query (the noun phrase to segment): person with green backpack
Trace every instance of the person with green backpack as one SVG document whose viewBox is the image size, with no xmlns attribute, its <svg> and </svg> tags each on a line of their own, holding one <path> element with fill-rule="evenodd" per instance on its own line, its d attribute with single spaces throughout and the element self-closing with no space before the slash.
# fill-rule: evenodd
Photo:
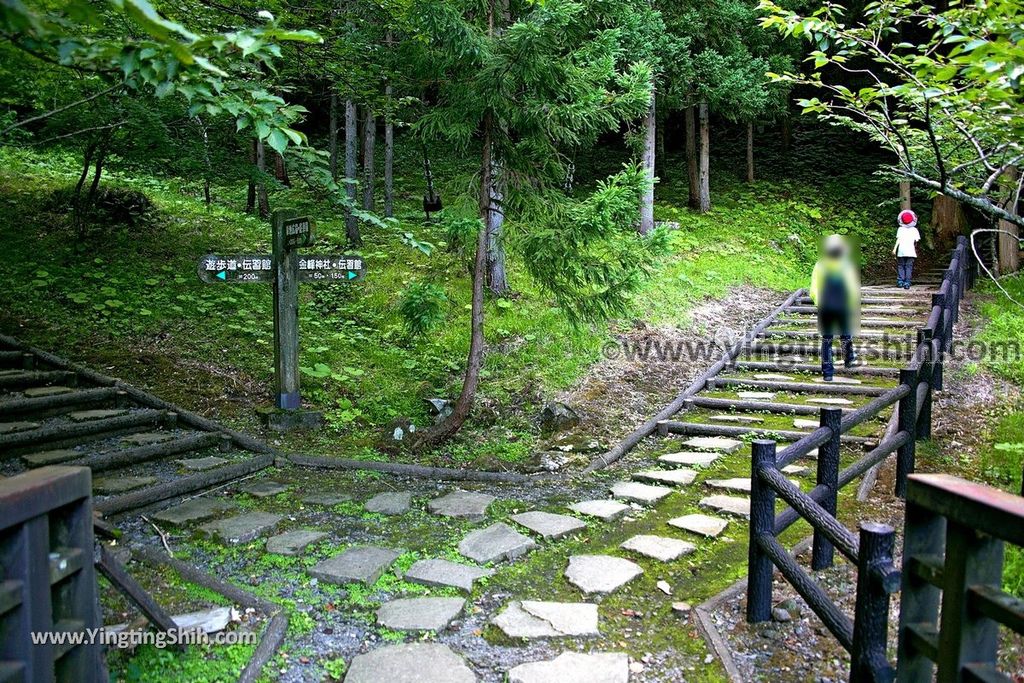
<svg viewBox="0 0 1024 683">
<path fill-rule="evenodd" d="M 840 337 L 845 368 L 852 367 L 857 359 L 853 349 L 853 335 L 859 324 L 860 304 L 860 286 L 858 269 L 851 255 L 851 247 L 843 236 L 833 234 L 824 239 L 821 257 L 813 269 L 809 294 L 817 309 L 818 324 L 821 337 L 821 370 L 824 381 L 831 382 L 834 377 L 833 342 L 836 335 Z"/>
</svg>

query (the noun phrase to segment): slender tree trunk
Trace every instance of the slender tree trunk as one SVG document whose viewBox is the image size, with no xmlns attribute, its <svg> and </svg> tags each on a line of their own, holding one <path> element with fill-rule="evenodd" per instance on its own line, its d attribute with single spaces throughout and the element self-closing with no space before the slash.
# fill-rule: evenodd
<svg viewBox="0 0 1024 683">
<path fill-rule="evenodd" d="M 288 174 L 286 162 L 284 156 L 274 151 L 274 167 L 275 177 L 280 183 L 286 187 L 290 187 L 291 185 L 290 178 Z"/>
<path fill-rule="evenodd" d="M 505 296 L 510 289 L 507 281 L 506 258 L 503 240 L 504 208 L 503 204 L 504 194 L 502 166 L 491 150 L 491 157 L 492 161 L 490 179 L 489 200 L 486 213 L 487 251 L 487 286 L 492 293 L 498 296 Z"/>
<path fill-rule="evenodd" d="M 338 98 L 336 92 L 332 89 L 330 96 L 329 115 L 329 148 L 330 158 L 329 165 L 331 176 L 334 181 L 338 181 Z"/>
<path fill-rule="evenodd" d="M 646 235 L 654 229 L 654 190 L 656 150 L 656 97 L 652 91 L 649 107 L 645 122 L 645 135 L 642 166 L 647 179 L 647 185 L 641 198 L 640 215 L 638 230 L 641 235 Z"/>
<path fill-rule="evenodd" d="M 266 159 L 265 148 L 262 140 L 256 140 L 256 165 L 260 176 L 256 188 L 258 207 L 258 214 L 260 218 L 269 218 L 270 214 L 269 199 L 265 180 L 266 174 Z"/>
<path fill-rule="evenodd" d="M 349 98 L 345 104 L 345 168 L 346 194 L 352 207 L 356 207 L 357 141 L 357 117 L 356 104 Z M 361 238 L 357 218 L 350 210 L 346 210 L 346 230 L 348 241 L 353 245 L 361 245 Z"/>
<path fill-rule="evenodd" d="M 376 116 L 372 109 L 367 106 L 365 113 L 363 132 L 363 201 L 362 205 L 364 210 L 373 212 L 375 205 L 374 191 L 375 187 L 375 177 L 374 160 L 376 137 Z"/>
<path fill-rule="evenodd" d="M 695 107 L 691 105 L 685 110 L 685 143 L 689 189 L 688 202 L 689 208 L 698 209 L 700 205 L 699 194 L 698 151 L 696 132 L 696 118 Z"/>
<path fill-rule="evenodd" d="M 753 123 L 748 121 L 747 126 L 746 161 L 747 161 L 747 183 L 753 183 L 755 179 L 754 158 L 754 136 Z"/>
<path fill-rule="evenodd" d="M 384 177 L 385 191 L 385 202 L 384 211 L 385 217 L 392 217 L 394 213 L 394 197 L 393 174 L 394 150 L 394 133 L 391 107 L 393 90 L 390 84 L 385 89 L 386 98 L 388 102 L 388 111 L 385 121 L 385 127 L 384 131 L 385 141 Z"/>
<path fill-rule="evenodd" d="M 910 181 L 901 181 L 899 184 L 900 204 L 901 210 L 911 210 L 912 206 L 911 195 L 911 185 Z"/>
<path fill-rule="evenodd" d="M 209 209 L 212 203 L 211 185 L 212 167 L 212 163 L 210 155 L 208 128 L 201 118 L 197 116 L 195 120 L 199 128 L 203 141 L 204 171 L 203 185 L 204 199 L 207 208 Z"/>
<path fill-rule="evenodd" d="M 83 166 L 72 197 L 72 221 L 75 231 L 79 238 L 83 238 L 85 234 L 85 221 L 82 213 L 81 196 L 84 185 L 87 179 L 92 165 L 92 161 L 98 145 L 96 142 L 90 142 L 85 149 L 83 157 Z"/>
<path fill-rule="evenodd" d="M 248 186 L 246 208 L 246 213 L 252 214 L 256 212 L 256 183 L 254 177 L 250 176 Z M 257 142 L 253 138 L 249 152 L 249 161 L 254 167 L 256 164 L 256 154 Z"/>
<path fill-rule="evenodd" d="M 698 109 L 700 146 L 698 177 L 699 196 L 698 201 L 698 211 L 703 214 L 711 209 L 711 203 L 709 181 L 709 132 L 708 107 L 706 102 L 700 102 Z"/>
<path fill-rule="evenodd" d="M 656 126 L 655 165 L 655 175 L 660 179 L 667 177 L 665 163 L 666 158 L 665 143 L 665 135 L 664 131 L 667 124 L 667 117 L 663 112 L 660 116 Z"/>
<path fill-rule="evenodd" d="M 101 144 L 95 160 L 93 178 L 87 195 L 85 205 L 87 209 L 92 206 L 95 200 L 99 187 L 106 157 L 110 148 L 106 139 Z"/>
<path fill-rule="evenodd" d="M 998 240 L 998 275 L 1004 275 L 1017 272 L 1020 267 L 1020 254 L 1019 227 L 1010 221 L 1000 219 L 996 227 L 1003 232 L 995 234 Z M 1005 170 L 999 191 L 1006 193 L 1006 197 L 1002 204 L 1002 208 L 1011 213 L 1016 214 L 1019 198 L 1017 193 L 1018 171 L 1016 167 L 1010 166 Z"/>
</svg>

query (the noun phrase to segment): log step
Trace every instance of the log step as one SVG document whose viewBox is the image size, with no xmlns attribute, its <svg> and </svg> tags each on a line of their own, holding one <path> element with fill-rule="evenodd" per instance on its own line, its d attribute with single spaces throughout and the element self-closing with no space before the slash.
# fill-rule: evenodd
<svg viewBox="0 0 1024 683">
<path fill-rule="evenodd" d="M 787 441 L 795 441 L 808 435 L 811 431 L 781 430 L 776 429 L 764 430 L 755 428 L 705 424 L 667 420 L 659 423 L 658 428 L 659 435 L 677 434 L 701 436 L 712 436 L 741 437 L 752 434 L 757 435 L 762 435 L 766 438 L 776 438 Z M 878 444 L 876 438 L 848 435 L 842 435 L 841 442 L 861 445 L 867 448 L 873 447 Z"/>
<path fill-rule="evenodd" d="M 841 394 L 871 396 L 881 396 L 891 389 L 882 387 L 865 386 L 854 384 L 817 382 L 786 382 L 766 380 L 756 380 L 741 378 L 715 377 L 707 381 L 706 390 L 712 390 L 720 386 L 741 387 L 769 390 L 777 392 Z"/>
<path fill-rule="evenodd" d="M 126 394 L 113 388 L 96 388 L 52 395 L 8 400 L 0 402 L 0 417 L 24 413 L 32 413 L 37 416 L 50 415 L 71 408 L 87 405 L 98 405 L 125 398 Z"/>
<path fill-rule="evenodd" d="M 145 430 L 167 422 L 172 422 L 176 416 L 168 411 L 147 409 L 121 416 L 76 423 L 64 423 L 42 427 L 27 431 L 4 435 L 0 435 L 0 458 L 19 454 L 27 449 L 34 450 L 42 450 L 41 445 L 53 448 L 78 445 L 85 441 L 98 439 Z"/>
<path fill-rule="evenodd" d="M 0 389 L 12 390 L 30 387 L 58 384 L 69 386 L 77 386 L 77 374 L 67 371 L 26 371 L 6 374 L 0 374 Z"/>
<path fill-rule="evenodd" d="M 759 412 L 779 414 L 784 414 L 818 416 L 823 405 L 811 405 L 766 401 L 751 401 L 705 397 L 697 395 L 686 400 L 687 405 L 697 408 L 722 411 Z M 855 408 L 843 407 L 842 410 L 851 411 Z"/>
<path fill-rule="evenodd" d="M 737 371 L 797 372 L 820 374 L 821 370 L 820 365 L 816 364 L 773 361 L 736 361 L 730 367 Z M 855 366 L 851 368 L 843 368 L 841 362 L 836 369 L 836 375 L 852 375 L 875 376 L 898 378 L 899 374 L 899 368 L 871 366 Z"/>
<path fill-rule="evenodd" d="M 65 464 L 69 465 L 90 467 L 94 473 L 133 465 L 193 451 L 199 451 L 218 446 L 224 451 L 230 444 L 230 438 L 224 435 L 210 432 L 194 434 L 168 441 L 151 445 L 94 454 L 72 460 Z"/>
</svg>

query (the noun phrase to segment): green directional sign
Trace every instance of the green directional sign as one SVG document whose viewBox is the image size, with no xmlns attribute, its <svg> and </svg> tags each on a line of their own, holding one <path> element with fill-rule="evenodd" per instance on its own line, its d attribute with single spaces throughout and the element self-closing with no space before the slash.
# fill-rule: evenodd
<svg viewBox="0 0 1024 683">
<path fill-rule="evenodd" d="M 272 256 L 268 254 L 237 254 L 227 255 L 207 254 L 199 260 L 197 269 L 200 279 L 206 283 L 242 283 L 259 282 L 268 283 L 273 282 L 275 275 L 274 262 Z"/>
<path fill-rule="evenodd" d="M 299 258 L 298 269 L 300 281 L 358 281 L 363 279 L 366 274 L 365 262 L 362 257 L 346 255 L 301 255 Z"/>
<path fill-rule="evenodd" d="M 288 249 L 292 249 L 311 246 L 315 238 L 314 232 L 315 226 L 313 220 L 308 217 L 297 217 L 284 220 L 281 228 L 284 234 L 285 246 Z"/>
</svg>

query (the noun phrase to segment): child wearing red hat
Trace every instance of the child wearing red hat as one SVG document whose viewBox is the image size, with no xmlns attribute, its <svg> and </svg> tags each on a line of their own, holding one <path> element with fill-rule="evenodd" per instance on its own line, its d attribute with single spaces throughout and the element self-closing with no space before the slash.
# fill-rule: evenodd
<svg viewBox="0 0 1024 683">
<path fill-rule="evenodd" d="M 896 241 L 892 251 L 897 259 L 897 271 L 898 287 L 910 289 L 914 262 L 916 255 L 916 244 L 920 239 L 920 234 L 917 228 L 917 215 L 912 211 L 908 209 L 900 212 L 898 216 L 898 227 Z"/>
</svg>

